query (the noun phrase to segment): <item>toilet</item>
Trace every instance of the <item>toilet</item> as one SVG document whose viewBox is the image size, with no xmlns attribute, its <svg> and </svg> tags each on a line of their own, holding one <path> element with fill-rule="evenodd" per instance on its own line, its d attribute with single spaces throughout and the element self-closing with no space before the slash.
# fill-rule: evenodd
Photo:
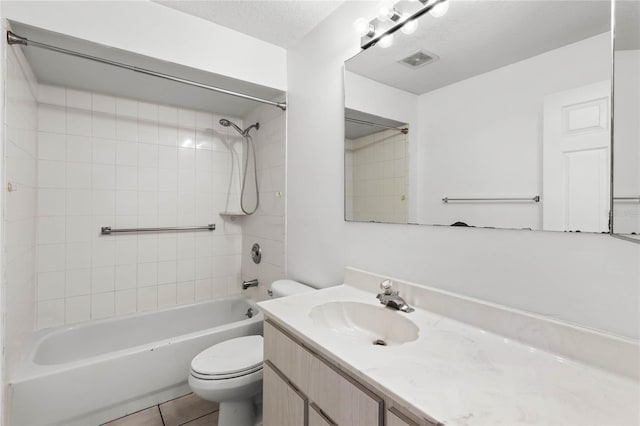
<svg viewBox="0 0 640 426">
<path fill-rule="evenodd" d="M 194 393 L 202 399 L 219 402 L 219 411 L 218 426 L 253 426 L 261 424 L 261 408 L 263 349 L 263 337 L 258 335 L 239 337 L 221 342 L 206 349 L 194 357 L 191 363 L 191 369 L 188 379 L 189 386 Z M 311 287 L 292 280 L 278 280 L 273 282 L 269 290 L 269 294 L 272 298 L 283 297 L 313 291 Z"/>
</svg>

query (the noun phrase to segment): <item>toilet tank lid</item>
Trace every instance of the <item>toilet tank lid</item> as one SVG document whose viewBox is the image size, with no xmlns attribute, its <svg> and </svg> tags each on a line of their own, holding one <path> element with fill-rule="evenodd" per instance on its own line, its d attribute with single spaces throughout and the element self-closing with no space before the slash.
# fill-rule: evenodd
<svg viewBox="0 0 640 426">
<path fill-rule="evenodd" d="M 274 281 L 271 285 L 271 290 L 278 295 L 284 296 L 308 292 L 314 290 L 313 288 L 302 283 L 292 280 L 285 279 Z"/>
</svg>

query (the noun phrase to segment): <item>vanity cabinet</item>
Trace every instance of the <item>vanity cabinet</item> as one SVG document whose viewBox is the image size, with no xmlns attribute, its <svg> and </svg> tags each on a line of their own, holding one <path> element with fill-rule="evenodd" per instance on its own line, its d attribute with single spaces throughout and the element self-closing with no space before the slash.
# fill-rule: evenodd
<svg viewBox="0 0 640 426">
<path fill-rule="evenodd" d="M 390 402 L 383 397 L 373 392 L 320 355 L 312 351 L 271 320 L 266 320 L 264 326 L 264 357 L 265 361 L 264 396 L 264 426 L 280 426 L 288 423 L 281 421 L 281 415 L 292 416 L 288 412 L 293 411 L 299 420 L 299 409 L 292 409 L 293 405 L 299 407 L 301 402 L 305 408 L 305 420 L 297 425 L 322 426 L 418 426 L 438 424 L 425 421 L 418 423 L 413 422 L 394 408 L 390 411 L 385 411 L 385 404 L 390 407 Z"/>
<path fill-rule="evenodd" d="M 304 425 L 305 421 L 307 406 L 307 402 L 305 398 L 291 386 L 288 383 L 268 362 L 265 362 L 263 369 L 263 379 L 264 387 L 270 391 L 264 393 L 263 421 L 265 425 L 293 426 Z"/>
</svg>

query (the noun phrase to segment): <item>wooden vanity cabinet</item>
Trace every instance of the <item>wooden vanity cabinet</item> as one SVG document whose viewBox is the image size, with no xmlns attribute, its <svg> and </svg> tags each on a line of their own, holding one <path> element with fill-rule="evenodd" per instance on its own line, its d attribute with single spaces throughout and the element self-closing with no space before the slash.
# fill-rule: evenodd
<svg viewBox="0 0 640 426">
<path fill-rule="evenodd" d="M 271 320 L 266 320 L 264 326 L 264 356 L 265 362 L 264 385 L 264 426 L 279 426 L 295 424 L 299 426 L 386 426 L 420 426 L 436 424 L 429 422 L 414 422 L 393 407 L 385 412 L 385 399 L 370 390 L 349 375 L 341 371 L 320 355 L 310 350 Z M 292 418 L 301 423 L 289 423 Z M 303 412 L 304 421 L 299 415 Z"/>
</svg>

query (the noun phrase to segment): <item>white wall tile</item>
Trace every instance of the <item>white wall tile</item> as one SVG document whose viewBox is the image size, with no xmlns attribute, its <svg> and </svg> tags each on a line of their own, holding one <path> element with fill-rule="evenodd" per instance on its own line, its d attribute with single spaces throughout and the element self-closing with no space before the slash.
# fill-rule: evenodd
<svg viewBox="0 0 640 426">
<path fill-rule="evenodd" d="M 156 286 L 158 283 L 158 263 L 154 262 L 148 263 L 139 263 L 137 266 L 137 286 L 139 287 Z"/>
<path fill-rule="evenodd" d="M 91 297 L 87 294 L 82 296 L 68 297 L 65 301 L 65 323 L 76 323 L 90 320 L 91 316 Z"/>
<path fill-rule="evenodd" d="M 83 295 L 87 295 L 91 293 L 91 270 L 87 268 L 88 269 L 71 270 L 67 270 L 66 273 L 65 293 L 67 297 Z"/>
<path fill-rule="evenodd" d="M 115 315 L 123 315 L 132 313 L 136 312 L 137 308 L 137 290 L 133 289 L 128 290 L 118 291 L 115 292 Z"/>
<path fill-rule="evenodd" d="M 55 300 L 41 301 L 37 303 L 37 320 L 38 328 L 55 327 L 64 324 L 65 316 L 65 299 L 57 299 Z"/>
<path fill-rule="evenodd" d="M 185 282 L 177 284 L 177 305 L 183 305 L 187 304 L 194 303 L 195 299 L 195 284 L 192 280 L 192 282 Z"/>
<path fill-rule="evenodd" d="M 148 287 L 137 288 L 137 304 L 138 302 L 137 310 L 142 311 L 156 309 L 158 305 L 158 287 L 154 286 Z"/>
<path fill-rule="evenodd" d="M 66 139 L 64 134 L 60 133 L 38 132 L 38 158 L 44 160 L 61 161 L 65 161 L 66 151 Z"/>
<path fill-rule="evenodd" d="M 65 133 L 66 129 L 66 113 L 64 107 L 46 104 L 41 104 L 38 110 L 38 130 L 45 132 L 61 133 Z"/>
<path fill-rule="evenodd" d="M 70 135 L 92 136 L 92 115 L 90 111 L 67 107 L 66 114 L 66 133 Z"/>
<path fill-rule="evenodd" d="M 91 319 L 100 319 L 110 317 L 114 315 L 115 309 L 115 292 L 109 292 L 107 293 L 92 294 L 91 299 Z"/>
<path fill-rule="evenodd" d="M 39 301 L 65 298 L 65 271 L 57 271 L 55 272 L 38 273 L 37 286 L 37 300 Z"/>
<path fill-rule="evenodd" d="M 38 188 L 66 188 L 66 164 L 61 161 L 54 161 L 40 160 L 38 163 Z"/>
<path fill-rule="evenodd" d="M 177 286 L 174 282 L 173 284 L 158 285 L 158 308 L 167 307 L 176 305 L 177 301 Z"/>
<path fill-rule="evenodd" d="M 225 210 L 231 157 L 223 141 L 219 139 L 217 163 L 213 157 L 214 135 L 211 130 L 217 120 L 212 114 L 74 90 L 50 87 L 42 93 L 51 103 L 40 108 L 38 117 L 40 154 L 39 163 L 38 196 L 38 269 L 42 284 L 38 294 L 44 304 L 37 318 L 39 327 L 90 320 L 225 296 L 229 276 L 240 277 L 240 255 L 221 261 L 221 284 L 216 286 L 212 279 L 213 235 L 177 234 L 99 236 L 100 226 L 140 227 L 191 225 L 215 221 L 217 211 Z M 240 225 L 219 223 L 216 234 L 222 237 L 216 249 L 221 253 L 237 253 L 242 238 Z M 241 146 L 238 137 L 234 146 Z M 237 123 L 243 120 L 231 117 Z"/>
<path fill-rule="evenodd" d="M 66 89 L 66 107 L 71 108 L 81 109 L 90 112 L 92 108 L 92 94 L 89 92 L 72 89 Z"/>
<path fill-rule="evenodd" d="M 69 189 L 90 189 L 92 186 L 92 167 L 90 163 L 66 162 L 66 187 Z"/>
<path fill-rule="evenodd" d="M 90 163 L 92 160 L 92 149 L 93 147 L 91 138 L 87 136 L 68 135 L 66 142 L 66 161 L 71 162 L 83 162 Z"/>
<path fill-rule="evenodd" d="M 98 293 L 102 293 L 112 291 L 115 289 L 115 267 L 111 266 L 106 267 L 97 267 L 92 269 L 91 274 L 91 290 L 93 294 Z"/>
<path fill-rule="evenodd" d="M 38 92 L 37 96 L 38 100 L 41 104 L 48 104 L 62 106 L 66 106 L 66 92 L 64 88 L 59 87 L 40 84 L 38 87 Z"/>
</svg>

